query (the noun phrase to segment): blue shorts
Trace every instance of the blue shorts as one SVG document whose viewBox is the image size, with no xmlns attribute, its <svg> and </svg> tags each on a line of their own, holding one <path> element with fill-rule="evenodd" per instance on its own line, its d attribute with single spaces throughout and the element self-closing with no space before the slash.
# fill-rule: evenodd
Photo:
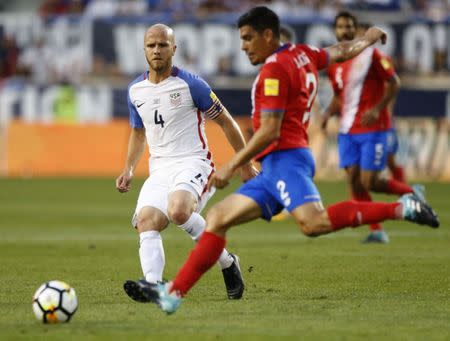
<svg viewBox="0 0 450 341">
<path fill-rule="evenodd" d="M 254 200 L 260 207 L 262 211 L 262 218 L 266 220 L 270 221 L 272 216 L 278 214 L 284 207 L 290 212 L 297 207 L 306 203 L 321 201 L 320 195 L 313 181 L 315 170 L 315 163 L 310 149 L 306 148 L 300 148 L 273 152 L 264 157 L 262 164 L 262 171 L 259 175 L 245 183 L 237 190 L 238 194 L 244 195 Z"/>
<path fill-rule="evenodd" d="M 385 168 L 387 159 L 387 152 L 386 148 L 387 132 L 383 131 L 384 132 L 373 132 L 357 134 L 338 134 L 338 146 L 340 161 L 340 167 L 345 168 L 351 166 L 358 165 L 362 170 L 379 171 Z"/>
<path fill-rule="evenodd" d="M 387 150 L 387 154 L 396 154 L 398 150 L 399 146 L 399 144 L 396 129 L 394 128 L 390 128 L 390 129 L 386 131 L 387 135 L 387 142 L 386 146 Z"/>
</svg>

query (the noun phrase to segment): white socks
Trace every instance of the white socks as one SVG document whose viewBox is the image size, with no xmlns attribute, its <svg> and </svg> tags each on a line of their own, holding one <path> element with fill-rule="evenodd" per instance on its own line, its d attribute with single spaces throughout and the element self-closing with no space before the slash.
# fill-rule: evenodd
<svg viewBox="0 0 450 341">
<path fill-rule="evenodd" d="M 183 224 L 178 226 L 185 231 L 190 235 L 193 240 L 197 242 L 203 232 L 205 228 L 206 224 L 205 220 L 199 213 L 193 212 L 188 220 Z M 223 269 L 227 268 L 231 266 L 234 260 L 226 249 L 223 249 L 218 261 L 219 266 Z"/>
<path fill-rule="evenodd" d="M 139 234 L 140 238 L 140 244 L 139 253 L 141 265 L 142 270 L 147 282 L 155 283 L 162 280 L 162 276 L 165 264 L 165 256 L 161 237 L 159 231 L 145 231 Z"/>
<path fill-rule="evenodd" d="M 139 253 L 142 270 L 147 282 L 155 283 L 161 281 L 165 264 L 165 257 L 164 250 L 160 233 L 157 231 L 145 231 L 139 234 L 140 240 L 140 244 Z M 195 242 L 199 239 L 205 228 L 206 223 L 203 217 L 199 214 L 194 212 L 185 224 L 178 226 L 188 233 Z M 219 266 L 223 269 L 230 267 L 234 260 L 226 249 L 223 250 L 218 261 Z"/>
</svg>

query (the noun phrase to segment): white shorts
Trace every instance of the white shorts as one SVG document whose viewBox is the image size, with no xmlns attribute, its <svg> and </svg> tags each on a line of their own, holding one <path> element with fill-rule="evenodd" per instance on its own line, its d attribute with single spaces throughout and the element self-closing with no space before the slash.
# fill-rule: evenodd
<svg viewBox="0 0 450 341">
<path fill-rule="evenodd" d="M 132 224 L 135 228 L 137 224 L 137 215 L 143 207 L 149 206 L 159 209 L 167 218 L 168 198 L 171 193 L 178 190 L 184 190 L 193 194 L 198 202 L 196 212 L 199 214 L 214 193 L 214 190 L 206 191 L 207 182 L 214 169 L 209 160 L 197 159 L 182 159 L 176 161 L 172 160 L 156 161 L 152 161 L 150 176 L 145 181 L 140 191 L 135 212 L 132 220 Z"/>
</svg>

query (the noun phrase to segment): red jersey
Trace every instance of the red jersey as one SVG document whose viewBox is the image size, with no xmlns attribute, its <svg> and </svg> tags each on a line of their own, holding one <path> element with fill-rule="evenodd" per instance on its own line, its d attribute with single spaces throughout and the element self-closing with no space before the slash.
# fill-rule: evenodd
<svg viewBox="0 0 450 341">
<path fill-rule="evenodd" d="M 340 110 L 341 116 L 340 133 L 363 133 L 377 131 L 382 131 L 390 128 L 391 124 L 390 119 L 390 114 L 386 106 L 381 112 L 378 120 L 369 126 L 362 126 L 361 119 L 363 113 L 377 104 L 381 99 L 384 93 L 385 83 L 395 75 L 395 71 L 391 62 L 388 58 L 382 55 L 380 51 L 373 47 L 369 47 L 360 54 L 354 58 L 341 63 L 336 63 L 330 66 L 328 70 L 328 76 L 332 84 L 335 94 L 340 98 Z"/>
<path fill-rule="evenodd" d="M 256 156 L 257 161 L 272 151 L 308 147 L 308 139 L 307 130 L 312 105 L 317 93 L 318 79 L 318 70 L 328 67 L 328 51 L 303 44 L 294 45 L 286 43 L 267 58 L 254 82 L 252 89 L 252 116 L 254 132 L 258 130 L 260 126 L 261 113 L 268 112 L 277 112 L 284 113 L 281 128 L 280 137 L 272 143 Z"/>
</svg>

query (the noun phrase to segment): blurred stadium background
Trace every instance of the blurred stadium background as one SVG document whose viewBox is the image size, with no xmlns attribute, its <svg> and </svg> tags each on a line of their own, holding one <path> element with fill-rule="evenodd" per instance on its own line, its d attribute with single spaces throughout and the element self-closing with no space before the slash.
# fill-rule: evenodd
<svg viewBox="0 0 450 341">
<path fill-rule="evenodd" d="M 285 23 L 295 30 L 298 41 L 320 46 L 330 45 L 335 42 L 332 24 L 333 16 L 341 9 L 350 9 L 361 21 L 379 25 L 389 32 L 388 45 L 379 47 L 393 58 L 403 83 L 395 108 L 400 141 L 399 162 L 405 166 L 408 177 L 413 179 L 450 180 L 450 0 L 288 0 L 282 1 L 220 0 L 66 0 L 16 1 L 1 0 L 0 5 L 0 176 L 7 177 L 67 176 L 114 176 L 120 173 L 125 156 L 128 135 L 126 95 L 127 83 L 147 68 L 141 47 L 145 28 L 156 22 L 167 23 L 175 28 L 178 47 L 175 63 L 179 66 L 198 73 L 208 80 L 222 101 L 239 120 L 245 130 L 249 130 L 250 88 L 256 71 L 239 48 L 239 36 L 233 24 L 240 13 L 257 4 L 264 4 L 275 10 Z M 313 122 L 311 126 L 311 144 L 317 160 L 318 178 L 344 176 L 343 172 L 337 171 L 337 155 L 334 132 L 325 137 Z M 221 164 L 231 153 L 213 125 L 207 127 L 217 163 Z M 326 77 L 322 77 L 315 117 L 319 116 L 331 97 L 331 91 Z M 139 174 L 146 175 L 147 162 L 141 162 Z"/>
<path fill-rule="evenodd" d="M 450 244 L 448 203 L 450 172 L 450 1 L 446 0 L 288 0 L 284 1 L 216 0 L 0 0 L 0 225 L 0 339 L 58 339 L 259 340 L 450 340 L 450 290 Z M 380 48 L 392 57 L 403 83 L 395 108 L 400 141 L 399 162 L 404 165 L 409 179 L 427 180 L 427 198 L 440 215 L 442 228 L 435 230 L 395 221 L 385 224 L 392 241 L 387 245 L 360 244 L 368 229 L 350 229 L 314 240 L 302 236 L 291 219 L 266 224 L 261 219 L 229 233 L 228 246 L 240 255 L 246 281 L 246 295 L 240 303 L 225 300 L 222 280 L 216 271 L 209 272 L 185 302 L 182 311 L 168 318 L 153 307 L 133 303 L 123 293 L 122 280 L 140 275 L 134 230 L 129 225 L 138 191 L 147 173 L 147 162 L 141 161 L 133 191 L 124 197 L 115 191 L 114 180 L 123 168 L 129 131 L 126 92 L 128 83 L 147 68 L 142 50 L 144 30 L 157 21 L 174 26 L 178 45 L 175 64 L 203 75 L 249 135 L 250 90 L 256 70 L 239 49 L 239 37 L 234 25 L 237 16 L 251 6 L 262 3 L 273 8 L 296 33 L 298 41 L 322 46 L 334 43 L 332 20 L 340 9 L 349 9 L 363 21 L 382 26 L 389 32 L 389 44 Z M 317 179 L 325 204 L 347 198 L 343 174 L 337 167 L 336 121 L 326 137 L 318 128 L 318 118 L 332 96 L 326 75 L 321 76 L 319 99 L 311 126 L 311 143 L 317 162 Z M 31 295 L 41 283 L 55 278 L 75 286 L 81 306 L 72 323 L 62 328 L 40 327 L 31 314 Z M 166 277 L 171 279 L 193 245 L 190 239 L 173 227 L 164 232 L 167 258 Z M 232 153 L 213 123 L 206 127 L 217 165 L 225 161 Z M 237 179 L 224 191 L 218 191 L 210 204 L 220 199 L 239 185 Z M 377 199 L 393 201 L 395 197 L 375 195 Z"/>
</svg>

